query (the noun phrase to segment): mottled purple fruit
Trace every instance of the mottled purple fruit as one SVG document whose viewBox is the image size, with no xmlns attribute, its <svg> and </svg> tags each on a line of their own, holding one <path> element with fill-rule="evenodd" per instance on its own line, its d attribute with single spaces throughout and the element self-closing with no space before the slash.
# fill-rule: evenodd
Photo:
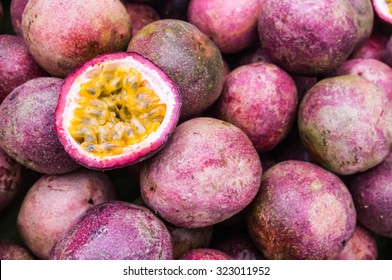
<svg viewBox="0 0 392 280">
<path fill-rule="evenodd" d="M 352 6 L 357 19 L 358 29 L 358 40 L 356 44 L 355 49 L 359 48 L 367 41 L 371 34 L 373 29 L 374 21 L 374 13 L 373 6 L 371 0 L 349 0 Z"/>
<path fill-rule="evenodd" d="M 243 130 L 251 140 L 255 147 L 260 152 L 266 152 L 271 150 L 285 138 L 289 132 L 296 118 L 298 98 L 296 85 L 290 75 L 285 71 L 276 65 L 263 62 L 258 62 L 239 67 L 234 70 L 226 77 L 223 90 L 217 105 L 218 116 L 222 119 L 233 124 Z"/>
<path fill-rule="evenodd" d="M 138 31 L 146 25 L 160 19 L 160 17 L 156 10 L 150 5 L 143 3 L 138 3 L 130 2 L 124 4 L 125 8 L 126 8 L 132 23 L 132 35 L 136 34 Z"/>
<path fill-rule="evenodd" d="M 182 101 L 181 118 L 189 118 L 198 114 L 210 107 L 219 97 L 222 90 L 225 75 L 223 59 L 219 50 L 210 38 L 203 33 L 195 26 L 185 21 L 170 19 L 163 19 L 149 24 L 140 30 L 131 40 L 127 50 L 136 52 L 151 60 L 161 68 L 177 85 L 181 93 Z"/>
<path fill-rule="evenodd" d="M 366 79 L 374 83 L 385 92 L 389 100 L 392 101 L 392 68 L 386 64 L 378 60 L 374 59 L 350 59 L 341 65 L 334 73 L 336 75 L 356 75 L 361 76 Z"/>
<path fill-rule="evenodd" d="M 0 149 L 0 211 L 4 209 L 11 203 L 12 203 L 15 198 L 19 193 L 22 181 L 22 176 L 23 166 L 7 155 L 4 151 Z"/>
<path fill-rule="evenodd" d="M 228 255 L 220 250 L 208 248 L 198 248 L 190 251 L 184 254 L 180 259 L 183 260 L 231 260 L 232 258 Z"/>
<path fill-rule="evenodd" d="M 93 207 L 86 211 L 68 231 L 56 244 L 51 252 L 51 259 L 76 260 L 86 259 L 87 260 L 157 260 L 172 259 L 172 247 L 170 234 L 163 222 L 156 217 L 151 211 L 144 207 L 121 201 L 113 201 L 100 204 Z"/>
<path fill-rule="evenodd" d="M 20 208 L 17 220 L 18 228 L 26 246 L 40 259 L 48 259 L 50 251 L 54 245 L 71 225 L 88 209 L 100 203 L 115 199 L 115 192 L 114 187 L 105 173 L 84 169 L 77 171 L 61 175 L 47 175 L 42 177 L 31 186 L 26 195 Z"/>
<path fill-rule="evenodd" d="M 82 63 L 100 54 L 125 50 L 131 37 L 131 22 L 128 14 L 123 4 L 118 0 L 104 0 L 98 1 L 94 0 L 74 1 L 50 0 L 52 1 L 40 0 L 30 0 L 27 4 L 23 13 L 22 22 L 23 37 L 31 53 L 37 62 L 49 73 L 53 76 L 64 77 Z"/>
<path fill-rule="evenodd" d="M 389 154 L 385 160 L 373 168 L 365 172 L 353 175 L 349 183 L 349 189 L 352 195 L 358 216 L 358 221 L 363 225 L 372 231 L 380 235 L 390 238 L 392 238 L 392 154 Z"/>
<path fill-rule="evenodd" d="M 212 238 L 213 228 L 212 226 L 203 227 L 199 228 L 190 228 L 178 227 L 170 224 L 166 224 L 169 231 L 172 239 L 173 251 L 173 258 L 178 259 L 187 252 L 193 249 L 198 248 L 209 248 L 210 244 Z"/>
<path fill-rule="evenodd" d="M 10 6 L 10 13 L 12 25 L 14 32 L 18 35 L 22 35 L 22 15 L 27 4 L 28 0 L 12 0 Z"/>
<path fill-rule="evenodd" d="M 23 165 L 37 172 L 48 174 L 57 174 L 69 172 L 76 169 L 80 166 L 66 153 L 57 136 L 54 125 L 54 117 L 61 86 L 63 81 L 62 79 L 49 77 L 43 77 L 30 80 L 16 88 L 6 97 L 0 107 L 0 146 L 8 155 Z"/>
<path fill-rule="evenodd" d="M 327 73 L 335 69 L 346 60 L 355 47 L 358 40 L 358 27 L 356 15 L 349 1 L 345 0 L 332 1 L 328 0 L 295 1 L 287 0 L 275 1 L 277 0 L 264 0 L 262 6 L 261 12 L 258 19 L 258 30 L 261 43 L 273 60 L 279 65 L 292 73 L 300 75 L 313 75 L 315 76 Z"/>
<path fill-rule="evenodd" d="M 23 38 L 13 35 L 2 34 L 0 37 L 0 104 L 10 92 L 18 86 L 31 79 L 47 75 L 43 69 L 39 66 L 29 52 L 26 45 L 23 40 Z"/>
<path fill-rule="evenodd" d="M 216 119 L 204 117 L 199 117 L 184 122 L 177 127 L 162 151 L 142 166 L 140 178 L 141 182 L 141 194 L 146 204 L 165 220 L 172 224 L 183 227 L 203 227 L 215 224 L 229 218 L 244 209 L 252 200 L 259 189 L 262 169 L 260 159 L 250 140 L 242 130 L 227 122 Z"/>
<path fill-rule="evenodd" d="M 383 61 L 385 55 L 387 42 L 388 42 L 388 37 L 380 33 L 378 33 L 374 32 L 366 42 L 358 49 L 353 52 L 350 56 L 350 58 L 360 58 L 365 59 L 370 58 L 378 60 Z"/>
<path fill-rule="evenodd" d="M 191 0 L 188 9 L 188 21 L 198 27 L 201 31 L 212 39 L 222 53 L 236 53 L 258 42 L 257 23 L 258 17 L 260 12 L 261 4 L 260 0 L 239 0 L 235 1 L 215 0 Z"/>
<path fill-rule="evenodd" d="M 356 223 L 356 214 L 352 198 L 347 188 L 337 176 L 312 163 L 297 161 L 285 161 L 278 164 L 266 171 L 263 176 L 263 180 L 258 194 L 252 203 L 248 213 L 247 222 L 248 230 L 251 238 L 267 259 L 334 259 L 342 250 L 354 232 Z"/>
<path fill-rule="evenodd" d="M 318 164 L 338 174 L 346 175 L 364 171 L 378 164 L 388 155 L 391 148 L 391 136 L 390 129 L 391 117 L 389 101 L 384 91 L 365 78 L 355 75 L 346 75 L 321 80 L 306 93 L 299 107 L 298 118 L 299 135 L 305 147 Z"/>
<path fill-rule="evenodd" d="M 34 257 L 30 251 L 24 246 L 16 243 L 12 241 L 4 240 L 0 240 L 0 260 L 32 260 L 35 258 Z"/>
<path fill-rule="evenodd" d="M 352 237 L 348 241 L 344 249 L 335 259 L 340 260 L 377 260 L 377 243 L 375 238 L 373 234 L 365 228 L 358 224 L 357 224 L 356 228 Z"/>
</svg>

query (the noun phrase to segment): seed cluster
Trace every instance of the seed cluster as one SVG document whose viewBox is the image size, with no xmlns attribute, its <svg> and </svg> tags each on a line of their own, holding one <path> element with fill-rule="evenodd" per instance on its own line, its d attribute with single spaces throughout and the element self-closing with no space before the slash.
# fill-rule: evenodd
<svg viewBox="0 0 392 280">
<path fill-rule="evenodd" d="M 153 132 L 156 131 L 162 122 L 166 112 L 166 104 L 162 103 L 159 97 L 148 85 L 147 81 L 143 79 L 141 73 L 134 68 L 128 69 L 118 69 L 111 71 L 103 71 L 98 75 L 85 83 L 81 84 L 79 104 L 74 111 L 74 116 L 70 124 L 69 131 L 71 135 L 86 151 L 102 157 L 109 155 L 116 155 L 121 153 L 125 147 L 140 142 Z"/>
</svg>

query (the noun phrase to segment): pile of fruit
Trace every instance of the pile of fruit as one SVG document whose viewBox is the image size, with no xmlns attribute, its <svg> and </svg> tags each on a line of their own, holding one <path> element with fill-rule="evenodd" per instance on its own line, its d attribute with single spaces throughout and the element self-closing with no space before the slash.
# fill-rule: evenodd
<svg viewBox="0 0 392 280">
<path fill-rule="evenodd" d="M 0 259 L 279 259 L 392 259 L 392 4 L 385 0 L 237 0 L 138 0 L 2 0 L 0 8 Z"/>
</svg>

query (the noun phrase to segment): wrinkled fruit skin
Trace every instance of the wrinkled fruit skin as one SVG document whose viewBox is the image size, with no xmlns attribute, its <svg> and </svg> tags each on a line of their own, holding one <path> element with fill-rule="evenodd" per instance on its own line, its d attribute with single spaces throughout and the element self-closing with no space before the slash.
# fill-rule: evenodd
<svg viewBox="0 0 392 280">
<path fill-rule="evenodd" d="M 349 184 L 349 189 L 352 195 L 358 216 L 358 221 L 363 225 L 372 231 L 380 235 L 390 238 L 392 238 L 392 166 L 392 154 L 389 154 L 387 158 L 381 163 L 375 167 L 363 173 L 357 174 L 354 175 Z"/>
<path fill-rule="evenodd" d="M 17 35 L 22 35 L 22 15 L 25 8 L 29 0 L 12 0 L 11 2 L 10 9 L 10 13 L 12 24 L 14 31 Z"/>
<path fill-rule="evenodd" d="M 359 76 L 353 75 L 346 75 L 322 80 L 310 89 L 303 98 L 299 108 L 298 121 L 299 135 L 305 147 L 314 159 L 322 166 L 338 174 L 347 175 L 364 171 L 380 163 L 389 153 L 391 145 L 391 135 L 389 129 L 391 117 L 389 101 L 384 91 L 371 82 Z"/>
<path fill-rule="evenodd" d="M 48 259 L 50 251 L 54 245 L 71 225 L 88 209 L 98 204 L 114 199 L 115 195 L 114 187 L 105 173 L 82 169 L 81 170 L 61 175 L 47 175 L 42 177 L 32 185 L 25 197 L 20 209 L 17 220 L 18 229 L 25 243 L 34 254 L 41 259 Z"/>
<path fill-rule="evenodd" d="M 26 45 L 21 37 L 3 34 L 0 37 L 0 104 L 10 92 L 18 86 L 31 79 L 39 77 L 48 76 L 45 72 L 35 61 L 29 52 Z"/>
<path fill-rule="evenodd" d="M 19 192 L 21 186 L 23 166 L 14 160 L 5 153 L 0 148 L 0 211 L 6 208 L 14 199 Z"/>
<path fill-rule="evenodd" d="M 327 0 L 296 1 L 286 0 L 278 1 L 272 0 L 264 0 L 258 22 L 258 28 L 260 41 L 271 57 L 277 64 L 294 74 L 303 75 L 318 75 L 329 72 L 336 68 L 345 61 L 353 50 L 357 42 L 358 34 L 358 29 L 357 20 L 353 8 L 348 0 L 331 1 Z"/>
<path fill-rule="evenodd" d="M 32 260 L 35 258 L 34 257 L 28 249 L 21 245 L 13 242 L 14 241 L 0 240 L 0 260 Z"/>
<path fill-rule="evenodd" d="M 54 247 L 51 253 L 51 259 L 76 260 L 86 259 L 89 260 L 157 260 L 172 259 L 172 247 L 170 234 L 165 226 L 151 211 L 146 208 L 126 202 L 118 201 L 113 201 L 94 206 L 85 212 Z"/>
<path fill-rule="evenodd" d="M 134 35 L 142 28 L 146 25 L 160 19 L 160 17 L 156 10 L 151 6 L 147 4 L 141 3 L 136 3 L 131 2 L 127 3 L 123 3 L 126 8 L 132 23 L 132 36 Z"/>
<path fill-rule="evenodd" d="M 54 116 L 61 85 L 64 80 L 57 78 L 43 77 L 30 80 L 13 90 L 6 98 L 0 106 L 0 146 L 11 157 L 23 165 L 37 172 L 48 174 L 57 174 L 69 172 L 79 168 L 79 165 L 68 156 L 60 142 L 55 131 L 54 124 Z"/>
<path fill-rule="evenodd" d="M 134 36 L 130 42 L 127 50 L 136 52 L 144 56 L 152 61 L 156 64 L 176 83 L 180 90 L 183 102 L 181 113 L 181 118 L 188 118 L 201 112 L 213 104 L 218 98 L 222 90 L 224 79 L 224 64 L 220 51 L 210 39 L 192 24 L 180 20 L 164 19 L 152 23 L 144 27 Z"/>
<path fill-rule="evenodd" d="M 200 228 L 190 228 L 178 227 L 170 224 L 166 224 L 169 231 L 172 239 L 173 251 L 173 259 L 178 259 L 187 252 L 193 249 L 198 248 L 209 248 L 212 237 L 213 231 L 213 227 L 209 226 Z"/>
<path fill-rule="evenodd" d="M 296 117 L 297 109 L 297 91 L 296 86 L 292 78 L 283 70 L 277 66 L 268 63 L 260 62 L 242 66 L 237 68 L 230 73 L 225 80 L 224 87 L 217 106 L 218 114 L 220 118 L 235 125 L 244 131 L 251 140 L 255 147 L 260 152 L 266 152 L 272 149 L 285 138 L 292 127 Z"/>
<path fill-rule="evenodd" d="M 141 168 L 141 194 L 146 204 L 165 220 L 172 224 L 183 227 L 202 227 L 212 225 L 231 217 L 246 207 L 256 195 L 260 185 L 262 168 L 258 154 L 246 134 L 232 124 L 212 118 L 202 117 L 185 121 L 177 127 L 166 145 L 161 152 L 152 158 Z"/>
<path fill-rule="evenodd" d="M 229 260 L 233 259 L 230 256 L 223 252 L 216 249 L 206 248 L 198 248 L 190 251 L 184 254 L 180 259 L 183 260 Z"/>
<path fill-rule="evenodd" d="M 392 101 L 392 68 L 386 64 L 378 60 L 374 59 L 350 59 L 344 63 L 335 71 L 335 75 L 356 75 L 361 76 L 366 79 L 374 83 L 385 92 L 389 100 Z"/>
<path fill-rule="evenodd" d="M 49 73 L 53 76 L 64 77 L 79 65 L 84 62 L 100 54 L 125 50 L 131 37 L 131 23 L 127 12 L 123 4 L 118 0 L 103 0 L 99 1 L 91 0 L 87 0 L 74 2 L 70 1 L 54 0 L 49 2 L 44 0 L 30 0 L 26 6 L 23 14 L 22 23 L 23 36 L 30 51 L 37 62 Z M 83 16 L 80 15 L 83 10 Z"/>
<path fill-rule="evenodd" d="M 371 34 L 373 29 L 374 21 L 374 15 L 373 6 L 371 0 L 349 0 L 354 10 L 357 19 L 358 29 L 358 41 L 355 47 L 355 50 L 359 48 L 367 41 Z"/>
<path fill-rule="evenodd" d="M 368 230 L 361 226 L 362 225 L 357 224 L 356 228 L 352 237 L 350 238 L 342 252 L 335 258 L 338 260 L 377 260 L 377 245 L 376 240 L 372 234 Z"/>
<path fill-rule="evenodd" d="M 299 161 L 286 161 L 276 165 L 265 172 L 260 190 L 252 204 L 248 214 L 247 225 L 250 236 L 267 259 L 334 259 L 342 250 L 347 242 L 354 232 L 356 221 L 356 215 L 354 205 L 349 191 L 340 179 L 335 175 L 313 164 Z"/>
<path fill-rule="evenodd" d="M 213 40 L 222 53 L 236 53 L 254 44 L 258 41 L 257 24 L 257 20 L 260 12 L 261 4 L 260 0 L 242 0 L 238 1 L 212 0 L 191 0 L 188 9 L 188 21 L 196 26 Z"/>
</svg>

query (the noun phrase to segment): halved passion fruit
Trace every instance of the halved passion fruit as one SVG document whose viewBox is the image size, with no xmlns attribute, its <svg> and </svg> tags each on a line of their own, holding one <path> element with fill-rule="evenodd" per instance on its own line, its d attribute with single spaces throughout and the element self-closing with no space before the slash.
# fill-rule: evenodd
<svg viewBox="0 0 392 280">
<path fill-rule="evenodd" d="M 55 115 L 55 125 L 58 136 L 68 154 L 82 165 L 92 169 L 106 170 L 126 166 L 140 161 L 154 154 L 163 146 L 174 129 L 179 119 L 181 106 L 181 99 L 177 87 L 169 77 L 157 66 L 149 60 L 136 53 L 128 52 L 101 55 L 87 62 L 67 76 L 62 86 Z"/>
<path fill-rule="evenodd" d="M 388 23 L 392 23 L 392 0 L 372 0 L 373 4 L 373 7 L 378 16 L 383 20 Z"/>
</svg>

